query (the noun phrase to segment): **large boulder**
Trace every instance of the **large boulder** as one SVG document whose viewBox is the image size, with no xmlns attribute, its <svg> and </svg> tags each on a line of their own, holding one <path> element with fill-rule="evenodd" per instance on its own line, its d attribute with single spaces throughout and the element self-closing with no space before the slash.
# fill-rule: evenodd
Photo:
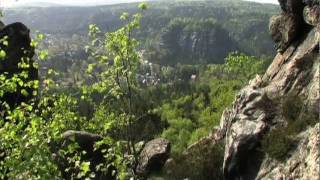
<svg viewBox="0 0 320 180">
<path fill-rule="evenodd" d="M 142 176 L 145 176 L 155 171 L 160 171 L 169 157 L 170 155 L 171 146 L 169 141 L 165 139 L 161 138 L 157 138 L 147 143 L 141 153 L 140 152 L 139 161 L 136 170 L 137 173 Z"/>
<path fill-rule="evenodd" d="M 107 167 L 107 171 L 97 170 L 97 166 L 106 166 L 106 163 L 111 162 L 105 158 L 106 152 L 108 152 L 108 146 L 104 145 L 98 148 L 95 148 L 95 144 L 104 139 L 99 135 L 90 133 L 82 131 L 76 131 L 70 130 L 63 133 L 63 137 L 61 142 L 57 144 L 52 144 L 52 149 L 54 158 L 59 168 L 64 179 L 76 179 L 78 174 L 80 171 L 79 167 L 75 166 L 74 162 L 71 162 L 68 160 L 76 154 L 80 155 L 80 162 L 90 162 L 90 173 L 94 172 L 95 176 L 91 179 L 97 179 L 112 180 L 116 179 L 115 175 L 116 169 L 112 166 Z M 73 152 L 67 152 L 70 146 L 75 148 Z M 63 151 L 68 153 L 62 154 L 61 152 Z"/>
<path fill-rule="evenodd" d="M 259 159 L 264 156 L 256 150 L 263 135 L 266 131 L 268 127 L 269 119 L 273 118 L 275 109 L 271 101 L 264 92 L 249 86 L 241 91 L 236 100 L 233 107 L 229 111 L 238 113 L 232 113 L 225 117 L 224 121 L 229 120 L 229 126 L 226 133 L 226 141 L 224 163 L 224 174 L 225 178 L 230 180 L 239 178 L 248 179 L 254 179 L 255 174 L 258 170 Z"/>
<path fill-rule="evenodd" d="M 0 74 L 5 76 L 8 80 L 16 74 L 25 83 L 17 83 L 17 89 L 13 92 L 5 92 L 3 96 L 0 97 L 0 108 L 5 101 L 11 108 L 13 108 L 18 105 L 22 102 L 26 102 L 33 98 L 33 94 L 34 88 L 26 87 L 25 86 L 28 82 L 33 81 L 38 79 L 38 71 L 36 67 L 34 67 L 34 62 L 32 58 L 34 55 L 34 49 L 31 45 L 30 30 L 23 24 L 18 22 L 16 23 L 10 24 L 0 28 L 0 39 L 7 41 L 9 43 L 0 43 L 0 49 L 6 52 L 5 58 L 0 59 Z M 23 72 L 26 72 L 27 77 L 18 75 Z M 28 93 L 20 93 L 23 88 Z M 23 62 L 27 66 L 19 66 Z"/>
</svg>

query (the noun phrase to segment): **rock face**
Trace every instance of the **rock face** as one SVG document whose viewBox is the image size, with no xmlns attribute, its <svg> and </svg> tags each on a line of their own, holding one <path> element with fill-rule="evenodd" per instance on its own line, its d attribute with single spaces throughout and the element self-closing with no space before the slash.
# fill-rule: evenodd
<svg viewBox="0 0 320 180">
<path fill-rule="evenodd" d="M 237 49 L 238 49 L 237 44 L 234 40 L 232 40 L 227 30 L 215 23 L 208 20 L 209 21 L 201 21 L 196 23 L 192 21 L 184 22 L 186 21 L 178 21 L 173 25 L 169 25 L 164 31 L 161 36 L 160 41 L 160 48 L 166 53 L 162 55 L 161 53 L 157 54 L 154 58 L 158 58 L 159 55 L 164 56 L 160 59 L 164 59 L 168 64 L 172 63 L 172 59 L 178 59 L 176 58 L 184 59 L 184 63 L 190 63 L 196 60 L 200 59 L 208 61 L 212 60 L 212 56 L 216 59 L 222 59 L 227 56 L 228 53 Z M 213 63 L 223 63 L 223 61 L 218 62 Z"/>
<path fill-rule="evenodd" d="M 116 171 L 114 167 L 109 167 L 106 173 L 101 171 L 96 170 L 96 167 L 101 164 L 104 165 L 107 161 L 104 156 L 105 154 L 101 151 L 104 149 L 108 150 L 108 147 L 104 146 L 97 149 L 94 148 L 95 143 L 104 139 L 101 136 L 82 131 L 75 131 L 69 130 L 63 134 L 63 139 L 59 149 L 51 150 L 55 152 L 54 155 L 56 161 L 64 179 L 74 179 L 80 171 L 78 168 L 71 168 L 75 166 L 67 160 L 69 156 L 72 157 L 73 153 L 65 155 L 61 155 L 58 150 L 64 150 L 68 149 L 68 146 L 74 143 L 78 144 L 78 148 L 76 148 L 74 153 L 78 153 L 85 152 L 85 154 L 80 155 L 81 161 L 84 162 L 90 162 L 90 172 L 94 172 L 96 176 L 92 179 L 97 179 L 112 180 L 116 179 L 112 171 Z M 66 168 L 70 168 L 70 170 L 66 172 Z M 55 149 L 58 146 L 53 145 Z"/>
<path fill-rule="evenodd" d="M 38 79 L 38 71 L 33 65 L 34 61 L 31 59 L 34 55 L 34 49 L 31 45 L 30 30 L 23 24 L 18 22 L 16 23 L 10 24 L 3 27 L 1 22 L 0 25 L 0 39 L 6 39 L 8 43 L 7 44 L 0 43 L 0 48 L 5 51 L 6 55 L 3 59 L 0 60 L 0 74 L 6 76 L 6 78 L 10 78 L 14 75 L 17 75 L 22 72 L 27 72 L 28 77 L 22 80 L 26 83 Z M 12 93 L 6 92 L 3 97 L 0 97 L 0 104 L 4 102 L 8 103 L 11 109 L 22 102 L 26 102 L 30 100 L 33 96 L 33 88 L 24 88 L 28 95 L 24 95 L 20 92 L 22 88 L 19 84 L 16 91 Z M 29 66 L 19 67 L 19 63 L 23 62 Z M 1 111 L 1 105 L 0 106 Z"/>
<path fill-rule="evenodd" d="M 282 14 L 284 15 L 280 15 L 272 17 L 269 25 L 269 29 L 273 40 L 277 43 L 276 46 L 279 51 L 282 52 L 284 51 L 296 37 L 300 32 L 301 23 L 302 22 L 297 20 L 297 18 L 289 14 Z"/>
<path fill-rule="evenodd" d="M 309 3 L 311 4 L 310 6 L 306 6 L 304 9 L 304 20 L 309 24 L 313 26 L 316 26 L 319 30 L 320 24 L 320 9 L 319 5 L 317 5 L 314 3 Z"/>
<path fill-rule="evenodd" d="M 310 114 L 316 114 L 315 120 L 319 120 L 319 105 L 320 101 L 319 88 L 320 76 L 319 78 L 320 60 L 319 44 L 320 40 L 319 17 L 319 1 L 315 0 L 306 2 L 302 2 L 302 0 L 281 0 L 280 4 L 283 11 L 282 14 L 271 19 L 270 28 L 271 34 L 280 49 L 273 62 L 265 74 L 262 78 L 258 76 L 253 80 L 238 94 L 231 108 L 227 109 L 222 116 L 220 128 L 216 134 L 212 136 L 215 140 L 225 138 L 226 143 L 223 167 L 224 178 L 229 180 L 246 179 L 284 179 L 315 180 L 319 179 L 319 165 L 320 157 L 318 148 L 320 143 L 319 136 L 319 124 L 310 124 L 298 134 L 293 134 L 290 138 L 295 140 L 294 146 L 290 147 L 286 155 L 284 161 L 278 161 L 265 152 L 261 150 L 262 142 L 269 134 L 278 129 L 287 127 L 289 123 L 285 117 L 283 109 L 284 104 L 280 100 L 290 95 L 297 98 L 301 98 L 303 101 L 300 105 L 304 110 Z M 300 111 L 297 118 L 303 122 L 308 120 L 302 118 Z"/>
<path fill-rule="evenodd" d="M 271 34 L 272 39 L 276 42 L 278 50 L 282 52 L 295 40 L 302 31 L 304 31 L 304 23 L 302 13 L 303 15 L 303 8 L 304 6 L 302 0 L 279 0 L 279 1 L 282 11 L 281 15 L 275 16 L 271 18 L 269 26 L 269 30 Z"/>
<path fill-rule="evenodd" d="M 170 142 L 167 140 L 162 138 L 158 138 L 151 141 L 147 143 L 140 154 L 139 159 L 138 166 L 137 164 L 136 172 L 142 176 L 145 176 L 149 174 L 154 171 L 160 171 L 169 157 L 171 148 Z"/>
</svg>

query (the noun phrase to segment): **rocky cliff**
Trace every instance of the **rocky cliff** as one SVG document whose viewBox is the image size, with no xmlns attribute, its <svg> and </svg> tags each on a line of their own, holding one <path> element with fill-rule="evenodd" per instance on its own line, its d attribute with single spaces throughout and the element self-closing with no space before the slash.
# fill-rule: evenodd
<svg viewBox="0 0 320 180">
<path fill-rule="evenodd" d="M 167 64 L 175 64 L 175 61 L 183 60 L 184 63 L 199 63 L 199 59 L 206 62 L 217 63 L 223 63 L 223 59 L 227 56 L 228 53 L 234 51 L 238 49 L 238 45 L 230 36 L 228 31 L 219 24 L 212 20 L 204 20 L 198 21 L 191 19 L 175 19 L 170 22 L 168 26 L 164 28 L 163 32 L 161 33 L 159 47 L 164 53 L 161 61 L 168 61 Z M 162 54 L 160 51 L 154 58 L 158 58 L 156 57 Z M 214 60 L 211 59 L 214 57 Z"/>
<path fill-rule="evenodd" d="M 224 178 L 229 179 L 314 179 L 319 179 L 319 146 L 320 142 L 319 135 L 319 105 L 320 101 L 319 88 L 319 76 L 320 54 L 319 48 L 320 36 L 320 5 L 318 0 L 280 0 L 282 13 L 272 18 L 270 22 L 270 32 L 279 50 L 272 63 L 263 77 L 258 76 L 240 91 L 231 107 L 224 112 L 219 130 L 212 137 L 215 141 L 225 139 L 225 148 L 223 168 Z"/>
</svg>

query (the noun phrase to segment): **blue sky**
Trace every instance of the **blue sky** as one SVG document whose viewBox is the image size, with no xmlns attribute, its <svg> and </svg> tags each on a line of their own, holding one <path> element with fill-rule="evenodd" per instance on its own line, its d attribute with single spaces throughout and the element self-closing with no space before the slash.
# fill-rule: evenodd
<svg viewBox="0 0 320 180">
<path fill-rule="evenodd" d="M 18 0 L 19 1 L 13 0 L 1 0 L 0 2 L 0 6 L 3 7 L 12 7 L 21 5 L 26 4 L 32 3 L 34 4 L 40 2 L 45 2 L 58 4 L 71 5 L 77 5 L 81 6 L 90 5 L 94 5 L 111 4 L 129 2 L 136 2 L 140 0 Z M 264 3 L 277 3 L 277 0 L 250 0 L 248 1 L 252 1 Z"/>
</svg>

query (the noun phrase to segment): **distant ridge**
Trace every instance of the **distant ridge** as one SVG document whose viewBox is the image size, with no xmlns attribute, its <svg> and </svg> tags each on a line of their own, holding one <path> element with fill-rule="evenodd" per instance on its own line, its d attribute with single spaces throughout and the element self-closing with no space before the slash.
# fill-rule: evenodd
<svg viewBox="0 0 320 180">
<path fill-rule="evenodd" d="M 99 0 L 95 1 L 85 0 L 80 0 L 76 3 L 68 1 L 49 2 L 44 0 L 33 0 L 38 2 L 32 2 L 20 1 L 12 2 L 9 4 L 3 3 L 0 5 L 7 9 L 21 8 L 28 7 L 75 7 L 92 6 L 96 6 L 111 5 L 129 3 L 153 1 L 168 1 L 172 2 L 187 1 L 200 1 L 198 0 Z M 228 0 L 231 1 L 235 1 L 233 2 L 240 1 L 249 1 L 259 3 L 277 4 L 277 1 L 269 0 Z M 202 1 L 222 1 L 220 0 L 199 0 Z"/>
<path fill-rule="evenodd" d="M 21 1 L 23 2 L 18 2 L 20 3 L 16 2 L 13 6 L 7 6 L 3 7 L 6 9 L 16 8 L 31 7 L 62 7 L 63 5 L 56 3 L 40 2 L 36 2 L 28 3 Z"/>
</svg>

